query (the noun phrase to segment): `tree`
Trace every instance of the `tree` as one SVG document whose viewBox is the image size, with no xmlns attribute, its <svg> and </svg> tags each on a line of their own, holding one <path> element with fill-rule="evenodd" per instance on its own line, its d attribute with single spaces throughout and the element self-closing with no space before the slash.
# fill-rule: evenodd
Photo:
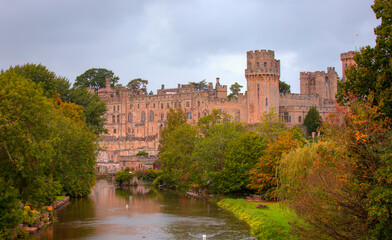
<svg viewBox="0 0 392 240">
<path fill-rule="evenodd" d="M 316 132 L 318 129 L 322 124 L 322 120 L 320 115 L 316 107 L 314 106 L 310 108 L 304 120 L 304 125 L 306 126 L 308 135 L 311 135 L 312 132 Z"/>
<path fill-rule="evenodd" d="M 392 9 L 390 0 L 376 0 L 372 8 L 376 15 L 377 19 L 381 19 L 381 24 L 375 28 L 376 40 L 376 44 L 374 48 L 368 46 L 361 49 L 361 52 L 355 55 L 354 59 L 357 65 L 346 70 L 347 81 L 340 83 L 338 96 L 338 100 L 342 103 L 356 101 L 367 101 L 373 106 L 378 106 L 380 112 L 386 117 L 392 118 L 392 54 L 392 41 L 390 40 L 392 37 Z"/>
<path fill-rule="evenodd" d="M 209 114 L 200 118 L 197 123 L 197 126 L 201 134 L 205 135 L 203 136 L 208 136 L 211 125 L 212 126 L 219 123 L 227 123 L 231 122 L 232 118 L 232 116 L 228 114 L 223 112 L 219 112 L 219 110 L 215 109 L 213 109 L 211 114 Z"/>
<path fill-rule="evenodd" d="M 266 148 L 266 144 L 264 139 L 260 135 L 253 131 L 249 131 L 242 134 L 237 138 L 229 142 L 227 149 L 224 154 L 224 166 L 222 170 L 218 172 L 214 186 L 214 191 L 226 195 L 236 195 L 249 193 L 248 185 L 250 184 L 250 180 L 248 172 L 250 170 L 255 166 L 259 158 L 263 155 Z"/>
<path fill-rule="evenodd" d="M 126 86 L 130 91 L 131 89 L 131 94 L 134 95 L 140 95 L 140 92 L 142 92 L 142 95 L 147 95 L 147 88 L 148 80 L 144 80 L 140 78 L 138 78 L 130 81 Z"/>
<path fill-rule="evenodd" d="M 249 172 L 250 177 L 250 181 L 249 188 L 256 190 L 260 193 L 265 194 L 265 198 L 270 199 L 276 199 L 278 196 L 278 185 L 280 177 L 277 173 L 278 173 L 279 169 L 279 163 L 282 156 L 287 153 L 294 148 L 299 146 L 299 145 L 303 144 L 303 136 L 301 132 L 298 128 L 292 128 L 291 130 L 287 130 L 283 132 L 279 135 L 275 141 L 269 143 L 267 149 L 266 149 L 256 165 Z"/>
<path fill-rule="evenodd" d="M 99 88 L 103 88 L 106 87 L 106 78 L 111 78 L 111 85 L 113 88 L 120 78 L 117 76 L 115 76 L 113 72 L 104 68 L 91 68 L 80 75 L 76 77 L 74 85 L 76 87 L 90 87 L 94 89 L 96 93 L 97 92 Z"/>
<path fill-rule="evenodd" d="M 291 92 L 290 88 L 291 88 L 289 84 L 288 84 L 283 81 L 280 81 L 279 79 L 279 92 L 282 93 L 289 93 Z"/>
<path fill-rule="evenodd" d="M 193 85 L 195 90 L 198 91 L 202 91 L 206 89 L 207 89 L 207 84 L 205 79 L 199 82 L 189 82 L 189 84 Z"/>
<path fill-rule="evenodd" d="M 269 142 L 273 142 L 279 135 L 287 130 L 283 123 L 280 121 L 278 113 L 275 110 L 275 108 L 270 108 L 269 110 L 264 112 L 262 116 L 261 115 L 260 120 L 257 126 L 257 130 L 263 138 Z"/>
<path fill-rule="evenodd" d="M 228 96 L 229 99 L 236 98 L 234 99 L 238 99 L 238 95 L 240 91 L 243 86 L 242 86 L 236 82 L 230 87 L 231 92 Z"/>
</svg>

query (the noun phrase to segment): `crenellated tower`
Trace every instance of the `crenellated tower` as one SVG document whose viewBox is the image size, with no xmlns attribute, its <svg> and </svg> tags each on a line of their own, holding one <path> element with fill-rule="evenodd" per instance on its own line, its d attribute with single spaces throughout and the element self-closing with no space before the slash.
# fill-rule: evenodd
<svg viewBox="0 0 392 240">
<path fill-rule="evenodd" d="M 354 59 L 355 54 L 359 53 L 355 51 L 348 51 L 350 52 L 343 53 L 341 54 L 342 68 L 342 81 L 344 82 L 346 81 L 345 70 L 354 65 L 355 67 L 356 65 L 356 63 Z"/>
<path fill-rule="evenodd" d="M 270 50 L 247 51 L 247 68 L 245 71 L 245 76 L 247 80 L 247 96 L 248 118 L 248 123 L 253 123 L 258 122 L 263 113 L 273 107 L 275 107 L 277 114 L 279 110 L 279 100 L 280 96 L 279 91 L 280 65 L 280 61 L 275 59 L 274 51 Z"/>
</svg>

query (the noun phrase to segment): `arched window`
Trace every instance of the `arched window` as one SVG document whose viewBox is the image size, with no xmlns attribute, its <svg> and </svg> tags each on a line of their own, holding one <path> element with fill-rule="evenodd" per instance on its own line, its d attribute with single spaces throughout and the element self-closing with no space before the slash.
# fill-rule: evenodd
<svg viewBox="0 0 392 240">
<path fill-rule="evenodd" d="M 115 123 L 115 115 L 113 115 L 112 118 L 112 123 Z"/>
<path fill-rule="evenodd" d="M 145 122 L 146 120 L 145 112 L 143 110 L 141 113 L 141 122 Z"/>
<path fill-rule="evenodd" d="M 154 112 L 152 111 L 150 111 L 150 119 L 149 117 L 150 121 L 154 121 Z"/>
<path fill-rule="evenodd" d="M 268 106 L 268 98 L 266 98 L 265 103 L 266 106 Z"/>
<path fill-rule="evenodd" d="M 133 122 L 133 117 L 132 113 L 129 113 L 128 116 L 128 122 Z"/>
<path fill-rule="evenodd" d="M 119 124 L 120 120 L 120 115 L 117 115 L 117 121 Z"/>
</svg>

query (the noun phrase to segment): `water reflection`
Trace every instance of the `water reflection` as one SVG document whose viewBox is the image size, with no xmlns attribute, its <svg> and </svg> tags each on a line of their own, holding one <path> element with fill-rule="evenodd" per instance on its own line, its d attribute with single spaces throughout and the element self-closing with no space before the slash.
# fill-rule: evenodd
<svg viewBox="0 0 392 240">
<path fill-rule="evenodd" d="M 236 219 L 231 213 L 219 209 L 215 204 L 204 201 L 190 199 L 174 192 L 160 191 L 142 185 L 117 190 L 113 183 L 105 180 L 98 181 L 89 198 L 72 200 L 68 206 L 57 212 L 58 222 L 52 224 L 49 228 L 38 235 L 33 236 L 29 239 L 202 239 L 202 235 L 206 234 L 208 239 L 253 239 L 249 233 L 249 227 L 244 223 Z"/>
</svg>

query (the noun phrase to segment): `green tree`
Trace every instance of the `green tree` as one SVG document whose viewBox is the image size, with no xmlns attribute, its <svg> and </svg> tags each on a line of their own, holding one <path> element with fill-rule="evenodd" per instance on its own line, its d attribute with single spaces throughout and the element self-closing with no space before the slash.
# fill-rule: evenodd
<svg viewBox="0 0 392 240">
<path fill-rule="evenodd" d="M 140 78 L 138 78 L 130 81 L 126 86 L 130 91 L 131 89 L 131 94 L 134 95 L 139 95 L 141 90 L 143 95 L 147 95 L 147 88 L 148 80 L 144 80 Z"/>
<path fill-rule="evenodd" d="M 214 125 L 220 123 L 227 123 L 231 122 L 232 118 L 232 116 L 226 113 L 220 111 L 216 109 L 213 109 L 211 114 L 209 114 L 200 118 L 197 123 L 197 126 L 201 134 L 205 135 L 203 136 L 208 136 L 210 128 Z"/>
<path fill-rule="evenodd" d="M 210 126 L 207 134 L 197 139 L 191 158 L 193 162 L 191 177 L 193 182 L 202 187 L 212 185 L 218 181 L 219 176 L 219 172 L 223 170 L 225 165 L 225 154 L 228 149 L 228 146 L 231 141 L 235 141 L 245 130 L 244 126 L 240 123 L 236 122 L 227 122 L 225 123 L 218 123 Z"/>
<path fill-rule="evenodd" d="M 280 81 L 279 79 L 279 92 L 282 93 L 289 93 L 291 92 L 290 85 L 283 81 Z"/>
<path fill-rule="evenodd" d="M 249 131 L 240 135 L 238 138 L 228 143 L 228 147 L 224 154 L 224 166 L 222 170 L 217 173 L 216 180 L 213 184 L 216 192 L 227 195 L 238 195 L 238 193 L 243 195 L 249 192 L 248 186 L 250 182 L 248 171 L 252 169 L 256 164 L 261 156 L 262 156 L 267 145 L 260 135 L 253 131 Z"/>
<path fill-rule="evenodd" d="M 381 19 L 381 24 L 375 28 L 376 39 L 376 43 L 375 47 L 368 46 L 361 49 L 361 52 L 355 55 L 354 59 L 357 65 L 346 70 L 347 82 L 340 82 L 338 100 L 342 102 L 363 101 L 367 101 L 373 106 L 378 106 L 380 112 L 387 117 L 392 118 L 392 55 L 391 56 L 392 48 L 392 9 L 390 0 L 376 0 L 372 6 L 374 12 L 375 12 L 377 19 Z"/>
<path fill-rule="evenodd" d="M 170 107 L 168 115 L 168 124 L 162 129 L 159 150 L 160 150 L 159 159 L 162 165 L 162 174 L 160 177 L 167 185 L 180 188 L 186 186 L 189 181 L 189 175 L 191 164 L 190 154 L 192 154 L 197 134 L 196 128 L 187 123 L 186 122 L 186 114 L 179 108 L 175 110 Z"/>
<path fill-rule="evenodd" d="M 306 126 L 308 135 L 311 135 L 312 132 L 316 132 L 322 124 L 322 120 L 320 115 L 316 107 L 314 106 L 310 108 L 304 120 L 304 125 Z"/>
<path fill-rule="evenodd" d="M 236 98 L 234 99 L 238 99 L 238 95 L 240 91 L 243 86 L 242 86 L 236 82 L 230 87 L 231 92 L 228 96 L 229 99 Z"/>
<path fill-rule="evenodd" d="M 189 84 L 193 85 L 195 90 L 198 91 L 202 91 L 207 89 L 207 84 L 205 79 L 199 82 L 189 82 Z"/>
<path fill-rule="evenodd" d="M 279 114 L 276 112 L 275 108 L 270 108 L 269 110 L 264 112 L 260 119 L 259 123 L 257 125 L 257 130 L 260 134 L 267 142 L 271 142 L 275 140 L 279 135 L 287 130 L 283 123 L 281 122 L 279 118 Z"/>
<path fill-rule="evenodd" d="M 106 87 L 106 78 L 111 78 L 111 85 L 113 88 L 120 78 L 117 76 L 115 76 L 113 72 L 104 68 L 91 68 L 80 75 L 76 77 L 74 85 L 76 87 L 89 87 L 94 88 L 96 93 L 97 92 L 99 88 L 103 88 Z"/>
<path fill-rule="evenodd" d="M 21 221 L 22 217 L 22 210 L 19 205 L 18 193 L 17 190 L 10 186 L 10 183 L 5 182 L 1 177 L 0 180 L 0 239 L 12 239 L 17 237 L 12 235 L 12 228 L 16 227 L 19 222 Z"/>
<path fill-rule="evenodd" d="M 115 180 L 119 185 L 121 188 L 124 183 L 128 183 L 129 184 L 131 179 L 133 179 L 134 174 L 129 172 L 131 171 L 130 170 L 128 166 L 124 171 L 118 171 L 115 175 Z"/>
</svg>

